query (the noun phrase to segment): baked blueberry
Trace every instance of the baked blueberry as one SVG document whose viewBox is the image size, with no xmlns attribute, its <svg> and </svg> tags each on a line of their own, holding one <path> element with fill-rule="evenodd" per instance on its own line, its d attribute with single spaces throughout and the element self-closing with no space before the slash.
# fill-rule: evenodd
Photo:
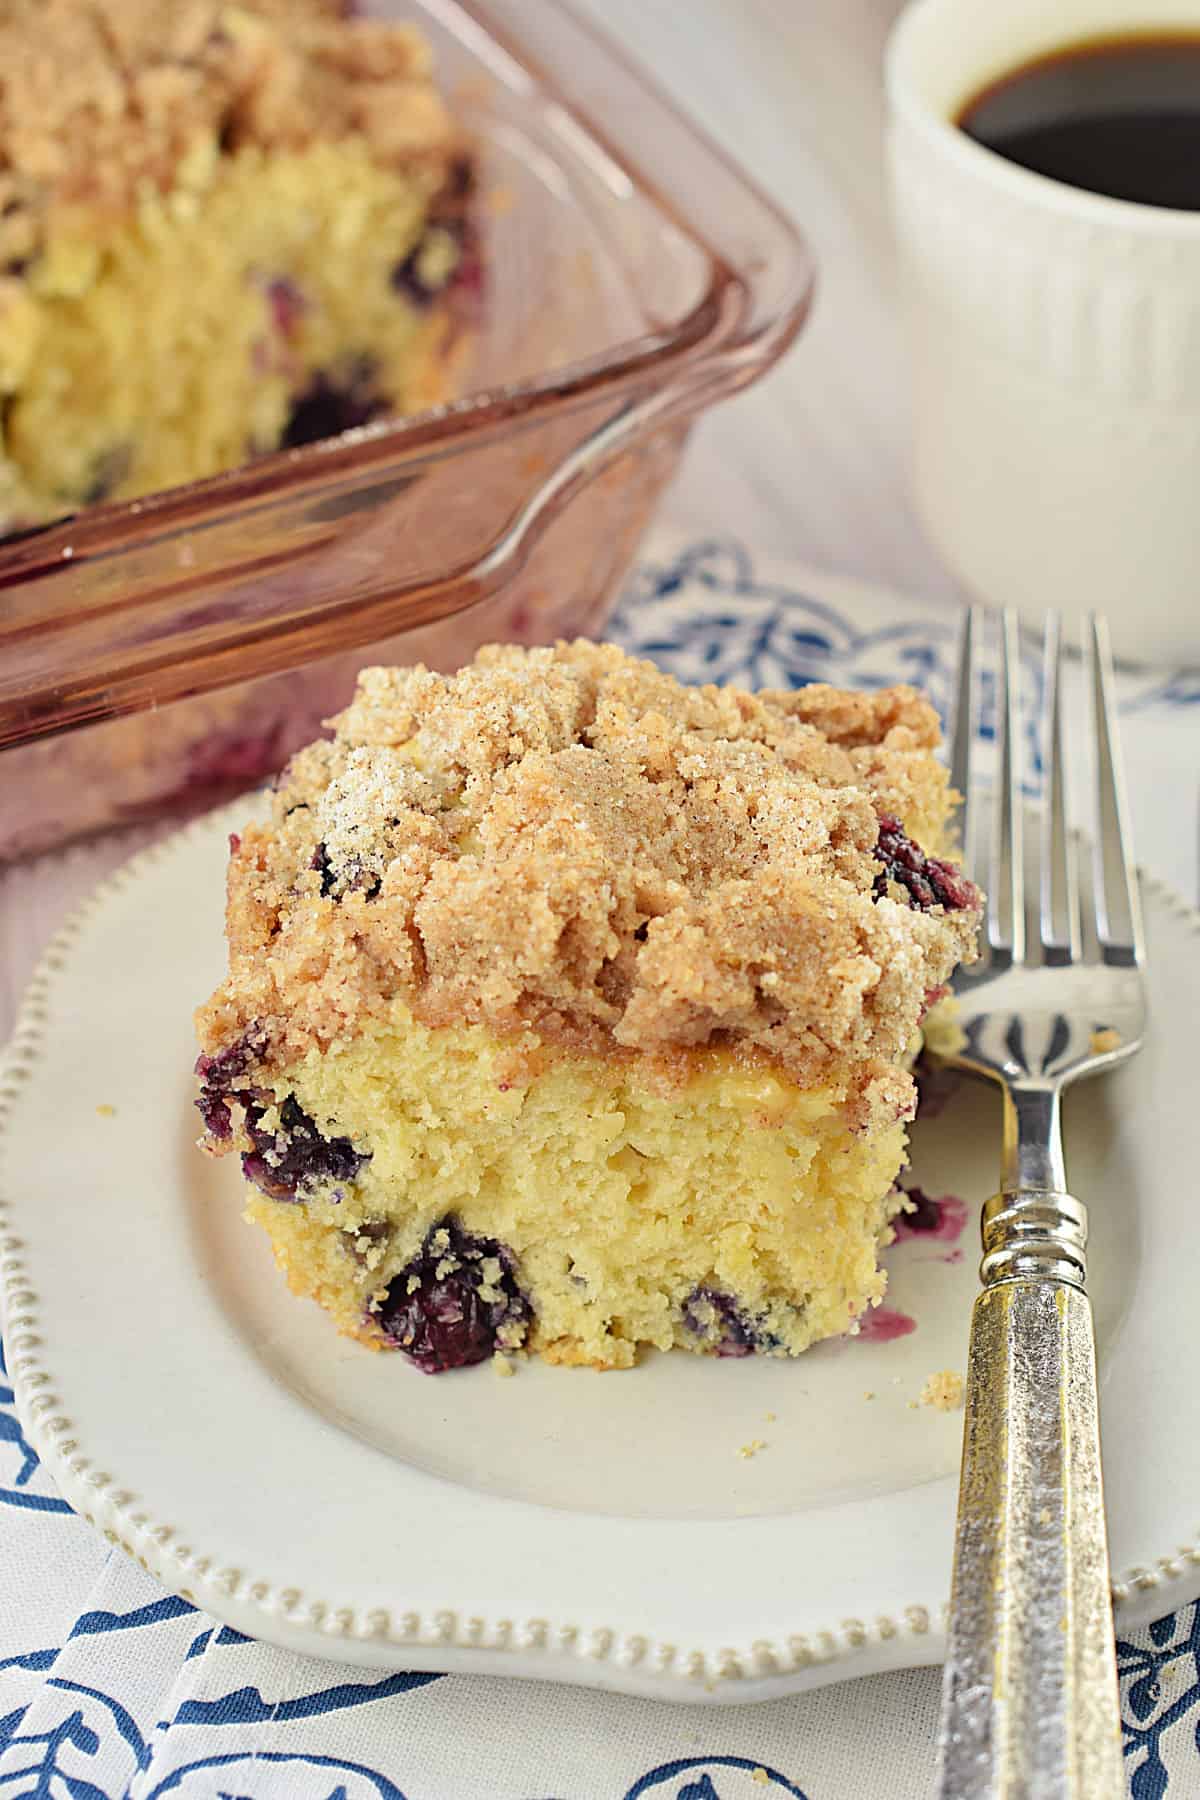
<svg viewBox="0 0 1200 1800">
<path fill-rule="evenodd" d="M 370 1152 L 359 1152 L 348 1137 L 326 1138 L 292 1095 L 287 1097 L 278 1109 L 278 1123 L 273 1130 L 262 1125 L 266 1108 L 252 1100 L 246 1107 L 246 1131 L 255 1149 L 242 1154 L 244 1176 L 270 1198 L 290 1201 L 306 1199 L 316 1187 L 326 1183 L 352 1183 L 364 1163 L 370 1160 Z"/>
<path fill-rule="evenodd" d="M 684 1324 L 689 1331 L 703 1340 L 718 1357 L 739 1358 L 753 1354 L 760 1346 L 758 1335 L 731 1295 L 706 1285 L 696 1288 L 684 1303 Z"/>
<path fill-rule="evenodd" d="M 282 448 L 293 448 L 339 435 L 372 422 L 387 410 L 387 402 L 375 385 L 375 368 L 370 358 L 360 357 L 352 361 L 343 372 L 318 371 L 294 401 L 281 440 Z"/>
<path fill-rule="evenodd" d="M 420 1253 L 391 1281 L 376 1316 L 388 1340 L 425 1373 L 439 1373 L 485 1361 L 500 1347 L 517 1347 L 533 1314 L 516 1280 L 511 1253 L 497 1241 L 465 1233 L 453 1218 L 446 1218 L 430 1232 Z"/>
<path fill-rule="evenodd" d="M 201 1114 L 207 1133 L 218 1141 L 227 1142 L 232 1134 L 230 1103 L 248 1088 L 246 1077 L 266 1050 L 267 1036 L 262 1026 L 255 1021 L 234 1042 L 215 1055 L 201 1054 L 195 1063 L 195 1072 L 201 1083 L 201 1092 L 195 1103 Z"/>
<path fill-rule="evenodd" d="M 926 911 L 938 905 L 953 910 L 969 910 L 980 906 L 980 891 L 953 865 L 944 859 L 929 856 L 905 831 L 897 819 L 889 815 L 881 815 L 874 857 L 883 866 L 874 883 L 873 892 L 875 899 L 886 897 L 889 881 L 905 889 L 913 906 Z"/>
</svg>

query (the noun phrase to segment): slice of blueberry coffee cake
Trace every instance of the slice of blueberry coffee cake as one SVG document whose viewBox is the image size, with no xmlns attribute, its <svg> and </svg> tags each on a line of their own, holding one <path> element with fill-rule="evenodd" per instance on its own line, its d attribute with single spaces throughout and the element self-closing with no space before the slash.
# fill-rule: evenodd
<svg viewBox="0 0 1200 1800">
<path fill-rule="evenodd" d="M 34 524 L 103 498 L 128 498 L 237 466 L 258 452 L 305 443 L 391 413 L 416 411 L 444 397 L 452 354 L 480 278 L 471 222 L 472 153 L 434 86 L 429 47 L 412 27 L 359 18 L 340 0 L 6 0 L 0 25 L 0 532 Z"/>
<path fill-rule="evenodd" d="M 198 1014 L 204 1146 L 238 1154 L 251 1187 L 248 1217 L 265 1228 L 293 1290 L 317 1298 L 344 1332 L 435 1372 L 525 1347 L 553 1362 L 627 1368 L 642 1344 L 723 1355 L 790 1354 L 849 1329 L 885 1292 L 877 1252 L 891 1239 L 922 1018 L 960 960 L 972 958 L 981 897 L 939 848 L 951 802 L 932 707 L 907 687 L 867 695 L 815 686 L 790 694 L 687 687 L 610 646 L 579 642 L 549 650 L 489 649 L 455 677 L 414 669 L 367 669 L 332 738 L 299 753 L 279 781 L 271 817 L 233 839 L 228 898 L 229 977 Z"/>
</svg>

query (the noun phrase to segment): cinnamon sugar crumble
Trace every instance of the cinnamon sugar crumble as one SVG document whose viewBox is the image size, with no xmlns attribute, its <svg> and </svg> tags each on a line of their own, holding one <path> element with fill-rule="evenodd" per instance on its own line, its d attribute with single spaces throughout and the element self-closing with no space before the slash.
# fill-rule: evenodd
<svg viewBox="0 0 1200 1800">
<path fill-rule="evenodd" d="M 298 150 L 315 141 L 361 136 L 384 163 L 443 156 L 454 147 L 456 130 L 430 78 L 431 52 L 420 33 L 406 25 L 350 17 L 339 0 L 40 0 L 3 0 L 0 16 L 0 268 L 15 274 L 42 246 L 52 215 L 68 210 L 80 227 L 129 212 L 146 191 L 203 189 L 217 157 L 248 148 Z"/>
<path fill-rule="evenodd" d="M 933 709 L 908 687 L 867 695 L 817 687 L 785 696 L 685 685 L 610 646 L 579 642 L 536 651 L 494 646 L 454 677 L 417 669 L 367 669 L 331 740 L 302 751 L 281 777 L 269 824 L 247 826 L 230 860 L 228 912 L 230 976 L 198 1017 L 205 1050 L 221 1050 L 250 1027 L 266 1035 L 276 1067 L 347 1037 L 401 996 L 426 1023 L 481 1022 L 527 1043 L 550 1037 L 589 1050 L 670 1056 L 714 1041 L 773 1060 L 801 1085 L 841 1082 L 852 1125 L 911 1114 L 913 1084 L 898 1063 L 918 1026 L 927 993 L 975 954 L 976 908 L 918 910 L 900 888 L 876 895 L 881 814 L 936 834 L 950 809 L 945 773 L 930 753 L 938 734 Z"/>
</svg>

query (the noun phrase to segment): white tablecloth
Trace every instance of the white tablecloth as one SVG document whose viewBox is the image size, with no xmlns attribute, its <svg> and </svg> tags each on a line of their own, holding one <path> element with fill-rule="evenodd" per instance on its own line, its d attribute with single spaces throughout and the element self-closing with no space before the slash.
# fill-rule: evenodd
<svg viewBox="0 0 1200 1800">
<path fill-rule="evenodd" d="M 0 1795 L 42 1800 L 220 1800 L 715 1800 L 754 1800 L 783 1794 L 813 1800 L 919 1800 L 931 1781 L 939 1677 L 929 1669 L 853 1682 L 765 1706 L 698 1709 L 546 1685 L 398 1673 L 378 1678 L 249 1642 L 170 1595 L 69 1512 L 25 1443 L 0 1372 Z M 911 678 L 945 701 L 959 619 L 953 608 L 904 600 L 754 558 L 737 542 L 658 540 L 637 576 L 613 630 L 622 641 L 686 677 L 780 685 L 816 677 L 861 684 Z M 1200 676 L 1159 672 L 1123 677 L 1119 684 L 1139 849 L 1145 863 L 1195 900 Z M 1130 1791 L 1136 1800 L 1200 1798 L 1200 1615 L 1191 1604 L 1119 1647 Z M 0 966 L 13 987 L 72 899 L 146 835 L 75 850 L 0 877 Z M 251 1472 L 231 1470 L 251 1506 L 255 1497 Z M 1036 745 L 1028 740 L 1031 785 L 1036 786 Z M 1032 696 L 1038 673 L 1031 654 L 1026 677 Z"/>
</svg>

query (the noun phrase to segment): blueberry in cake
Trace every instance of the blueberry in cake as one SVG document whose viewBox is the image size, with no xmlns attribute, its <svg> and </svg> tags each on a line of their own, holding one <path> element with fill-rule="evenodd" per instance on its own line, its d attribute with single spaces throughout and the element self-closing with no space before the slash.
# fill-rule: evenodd
<svg viewBox="0 0 1200 1800">
<path fill-rule="evenodd" d="M 340 0 L 6 0 L 0 19 L 0 532 L 29 526 L 102 499 L 129 498 L 237 466 L 254 454 L 335 434 L 388 413 L 409 413 L 439 401 L 481 278 L 471 212 L 472 152 L 434 86 L 429 48 L 413 27 L 359 18 Z"/>
<path fill-rule="evenodd" d="M 950 799 L 932 708 L 908 687 L 861 695 L 817 685 L 791 694 L 688 687 L 611 646 L 578 642 L 545 650 L 490 648 L 454 677 L 416 669 L 367 669 L 333 736 L 297 754 L 279 781 L 270 819 L 233 839 L 228 892 L 229 976 L 200 1013 L 199 1105 L 210 1152 L 239 1152 L 250 1187 L 249 1218 L 265 1228 L 292 1288 L 321 1302 L 344 1332 L 435 1373 L 523 1347 L 557 1363 L 628 1367 L 642 1344 L 728 1356 L 791 1355 L 854 1326 L 885 1291 L 877 1252 L 891 1238 L 922 1018 L 960 960 L 973 958 L 981 896 L 943 851 Z"/>
</svg>

